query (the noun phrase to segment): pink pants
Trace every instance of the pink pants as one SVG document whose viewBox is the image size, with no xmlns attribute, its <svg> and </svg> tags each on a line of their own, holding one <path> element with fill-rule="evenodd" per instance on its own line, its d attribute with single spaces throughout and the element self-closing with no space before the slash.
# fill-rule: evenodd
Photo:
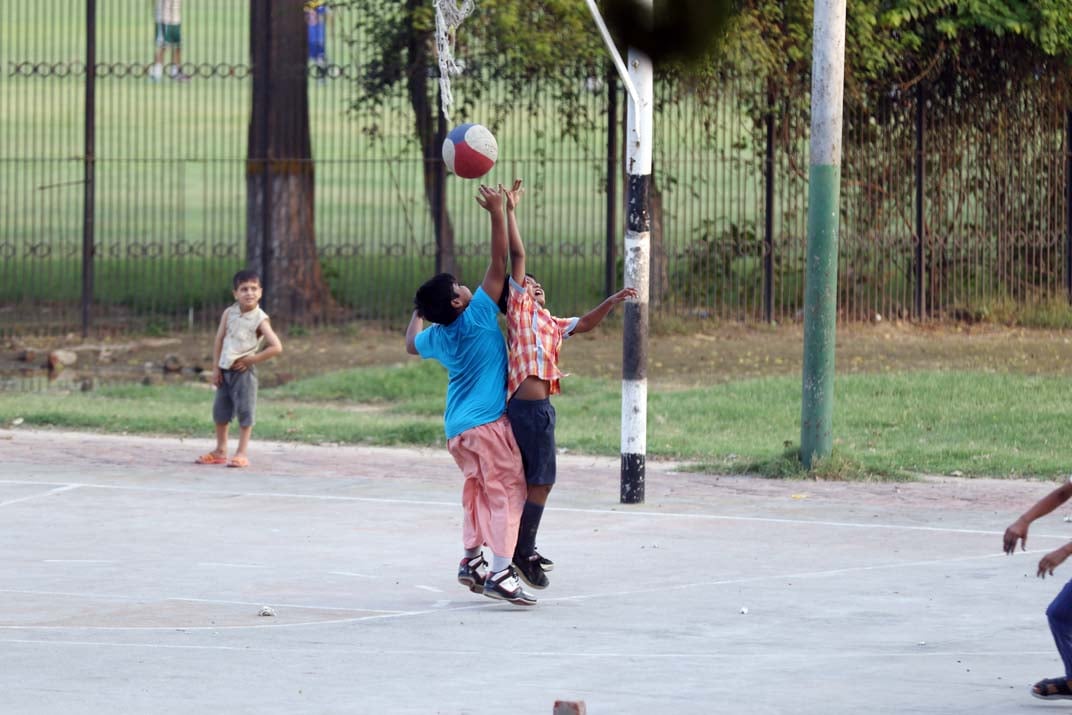
<svg viewBox="0 0 1072 715">
<path fill-rule="evenodd" d="M 469 429 L 447 441 L 448 449 L 464 476 L 462 503 L 464 512 L 463 525 L 463 544 L 465 549 L 474 549 L 486 544 L 494 554 L 501 557 L 512 558 L 517 541 L 518 529 L 526 497 L 526 485 L 521 457 L 508 420 L 504 416 L 494 422 Z"/>
</svg>

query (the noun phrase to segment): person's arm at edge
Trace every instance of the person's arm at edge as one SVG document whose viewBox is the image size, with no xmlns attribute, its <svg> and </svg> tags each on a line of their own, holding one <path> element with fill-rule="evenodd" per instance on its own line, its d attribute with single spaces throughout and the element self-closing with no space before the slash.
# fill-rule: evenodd
<svg viewBox="0 0 1072 715">
<path fill-rule="evenodd" d="M 1040 500 L 1008 527 L 1004 534 L 1003 541 L 1004 551 L 1008 554 L 1014 553 L 1018 541 L 1020 543 L 1022 550 L 1026 550 L 1026 543 L 1028 528 L 1033 521 L 1052 512 L 1072 496 L 1072 482 L 1065 482 Z"/>
<path fill-rule="evenodd" d="M 414 310 L 412 314 L 411 319 L 405 333 L 405 342 L 406 352 L 411 355 L 419 355 L 415 342 L 417 336 L 423 329 L 423 320 L 418 311 Z"/>
<path fill-rule="evenodd" d="M 621 290 L 605 299 L 598 306 L 587 313 L 579 319 L 571 334 L 585 333 L 593 329 L 601 323 L 603 319 L 607 316 L 614 306 L 628 299 L 637 297 L 637 289 L 629 287 Z"/>
<path fill-rule="evenodd" d="M 497 303 L 501 295 L 506 276 L 506 268 L 508 249 L 507 227 L 503 207 L 505 190 L 500 183 L 497 190 L 481 185 L 480 194 L 477 198 L 478 203 L 489 212 L 491 221 L 491 260 L 481 285 L 493 302 Z"/>
</svg>

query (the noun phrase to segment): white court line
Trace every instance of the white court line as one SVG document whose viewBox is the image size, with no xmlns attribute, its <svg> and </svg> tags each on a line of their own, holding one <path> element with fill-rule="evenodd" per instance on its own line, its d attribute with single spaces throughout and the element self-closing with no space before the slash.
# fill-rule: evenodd
<svg viewBox="0 0 1072 715">
<path fill-rule="evenodd" d="M 113 560 L 93 559 L 46 559 L 41 562 L 44 563 L 78 564 L 112 564 L 117 562 Z"/>
<path fill-rule="evenodd" d="M 377 609 L 354 607 L 345 607 L 297 604 L 270 602 L 249 602 L 229 600 L 182 597 L 168 597 L 165 601 L 173 601 L 227 605 L 237 605 L 257 607 L 268 605 L 278 609 L 285 608 L 332 611 L 390 614 L 397 614 L 403 612 L 396 610 Z"/>
<path fill-rule="evenodd" d="M 540 602 L 563 602 L 585 600 L 596 598 L 620 598 L 624 596 L 639 595 L 717 586 L 734 585 L 772 580 L 816 578 L 907 567 L 919 567 L 940 566 L 955 563 L 990 559 L 1007 556 L 1002 553 L 955 557 L 931 560 L 868 565 L 816 571 L 754 576 L 683 583 L 630 591 L 620 591 L 549 598 L 542 598 Z M 1049 550 L 1035 550 L 1024 553 L 1047 553 Z"/>
<path fill-rule="evenodd" d="M 356 573 L 341 571 L 330 571 L 328 575 L 334 575 L 347 576 L 368 579 L 376 579 L 376 576 Z"/>
<path fill-rule="evenodd" d="M 404 613 L 404 611 L 354 607 L 346 607 L 268 602 L 249 602 L 233 600 L 169 596 L 154 597 L 150 596 L 132 596 L 124 594 L 109 594 L 95 593 L 7 589 L 0 589 L 0 593 L 36 596 L 53 596 L 69 598 L 117 601 L 131 603 L 146 603 L 187 602 L 258 607 L 269 605 L 278 608 L 293 608 L 297 609 L 392 614 Z"/>
<path fill-rule="evenodd" d="M 906 659 L 943 657 L 993 657 L 1002 659 L 1031 656 L 1053 656 L 1052 650 L 1038 651 L 926 651 L 922 649 L 918 652 L 860 651 L 835 650 L 831 651 L 758 652 L 746 653 L 725 651 L 702 653 L 662 653 L 587 651 L 528 651 L 512 649 L 511 655 L 536 658 L 567 658 L 649 660 L 685 659 L 702 660 L 782 659 L 787 655 L 794 659 L 829 659 L 840 660 L 857 658 Z M 306 648 L 272 648 L 218 645 L 173 644 L 14 638 L 0 638 L 0 643 L 43 646 L 76 646 L 139 649 L 215 651 L 236 651 L 258 653 L 309 653 L 321 655 L 327 652 L 326 647 Z M 486 656 L 486 649 L 453 649 L 449 650 L 364 648 L 344 646 L 340 648 L 332 647 L 331 653 L 344 653 L 356 655 L 391 656 L 457 656 L 461 655 Z"/>
<path fill-rule="evenodd" d="M 412 611 L 382 612 L 367 616 L 289 623 L 259 623 L 255 625 L 207 626 L 174 625 L 162 626 L 89 626 L 67 625 L 46 626 L 40 625 L 0 625 L 0 631 L 9 630 L 34 631 L 65 631 L 70 630 L 95 631 L 222 631 L 267 628 L 288 628 L 359 623 L 367 621 L 384 620 L 449 612 L 480 610 L 510 606 L 504 602 L 488 600 L 487 602 L 462 605 L 452 608 L 443 608 L 440 601 L 432 608 Z M 360 609 L 374 613 L 374 609 Z"/>
<path fill-rule="evenodd" d="M 583 594 L 539 599 L 544 603 L 555 603 L 612 598 L 620 599 L 631 596 L 699 588 L 791 579 L 816 578 L 905 567 L 936 566 L 996 558 L 1004 553 L 909 562 L 900 562 L 806 572 L 783 573 L 694 582 L 628 591 Z M 452 608 L 444 608 L 440 600 L 432 608 L 409 611 L 376 611 L 372 609 L 339 609 L 371 612 L 377 615 L 349 618 L 291 623 L 221 626 L 78 626 L 0 625 L 0 630 L 178 630 L 189 631 L 212 630 L 232 630 L 270 627 L 274 628 L 330 625 L 402 618 L 493 607 L 507 607 L 511 605 L 499 601 L 462 605 Z M 102 596 L 113 600 L 200 601 L 214 603 L 249 605 L 264 605 L 239 602 L 175 597 L 160 599 L 139 599 L 122 596 Z M 101 597 L 94 594 L 71 594 L 0 589 L 0 593 L 9 593 L 33 595 L 60 595 L 87 598 Z M 1026 554 L 1044 553 L 1045 549 L 1025 552 Z"/>
<path fill-rule="evenodd" d="M 691 519 L 718 521 L 730 521 L 844 528 L 879 529 L 991 536 L 1003 535 L 1004 531 L 880 523 L 850 522 L 711 514 L 705 514 L 613 508 L 601 508 L 549 507 L 548 511 L 582 514 Z M 216 496 L 302 499 L 351 502 L 433 506 L 458 509 L 457 501 L 441 501 L 381 498 L 272 492 L 241 492 L 222 490 L 200 490 L 83 483 L 67 484 L 67 489 L 88 488 Z M 1033 538 L 1040 538 L 1068 540 L 1067 534 L 1054 534 L 1032 533 Z M 47 483 L 22 480 L 0 480 L 0 484 L 43 484 Z"/>
<path fill-rule="evenodd" d="M 41 493 L 18 498 L 11 499 L 6 501 L 0 502 L 0 507 L 6 506 L 17 503 L 33 500 L 50 496 L 67 491 L 79 488 L 82 485 L 76 484 L 67 484 L 57 488 Z M 34 482 L 7 482 L 15 484 L 31 484 Z"/>
<path fill-rule="evenodd" d="M 200 566 L 231 568 L 260 569 L 268 568 L 268 565 L 258 564 L 243 564 L 219 562 L 199 562 L 194 565 Z"/>
</svg>

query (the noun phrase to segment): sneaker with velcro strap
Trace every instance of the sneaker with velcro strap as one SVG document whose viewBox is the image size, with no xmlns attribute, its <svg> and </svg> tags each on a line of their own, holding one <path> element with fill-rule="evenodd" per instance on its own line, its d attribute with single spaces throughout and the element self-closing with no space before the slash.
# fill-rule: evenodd
<svg viewBox="0 0 1072 715">
<path fill-rule="evenodd" d="M 481 553 L 473 557 L 463 557 L 459 565 L 457 578 L 460 583 L 474 593 L 478 594 L 483 593 L 487 574 L 487 563 Z"/>
<path fill-rule="evenodd" d="M 524 591 L 513 566 L 510 566 L 496 573 L 489 573 L 484 584 L 483 595 L 495 599 L 508 601 L 516 605 L 531 606 L 536 605 L 537 601 L 532 595 Z"/>
</svg>

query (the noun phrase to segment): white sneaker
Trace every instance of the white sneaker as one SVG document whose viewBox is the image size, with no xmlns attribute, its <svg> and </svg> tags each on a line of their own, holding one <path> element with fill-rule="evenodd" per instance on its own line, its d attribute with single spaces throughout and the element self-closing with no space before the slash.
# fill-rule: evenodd
<svg viewBox="0 0 1072 715">
<path fill-rule="evenodd" d="M 150 68 L 148 74 L 151 81 L 156 82 L 161 81 L 163 69 L 161 64 L 153 64 Z"/>
</svg>

